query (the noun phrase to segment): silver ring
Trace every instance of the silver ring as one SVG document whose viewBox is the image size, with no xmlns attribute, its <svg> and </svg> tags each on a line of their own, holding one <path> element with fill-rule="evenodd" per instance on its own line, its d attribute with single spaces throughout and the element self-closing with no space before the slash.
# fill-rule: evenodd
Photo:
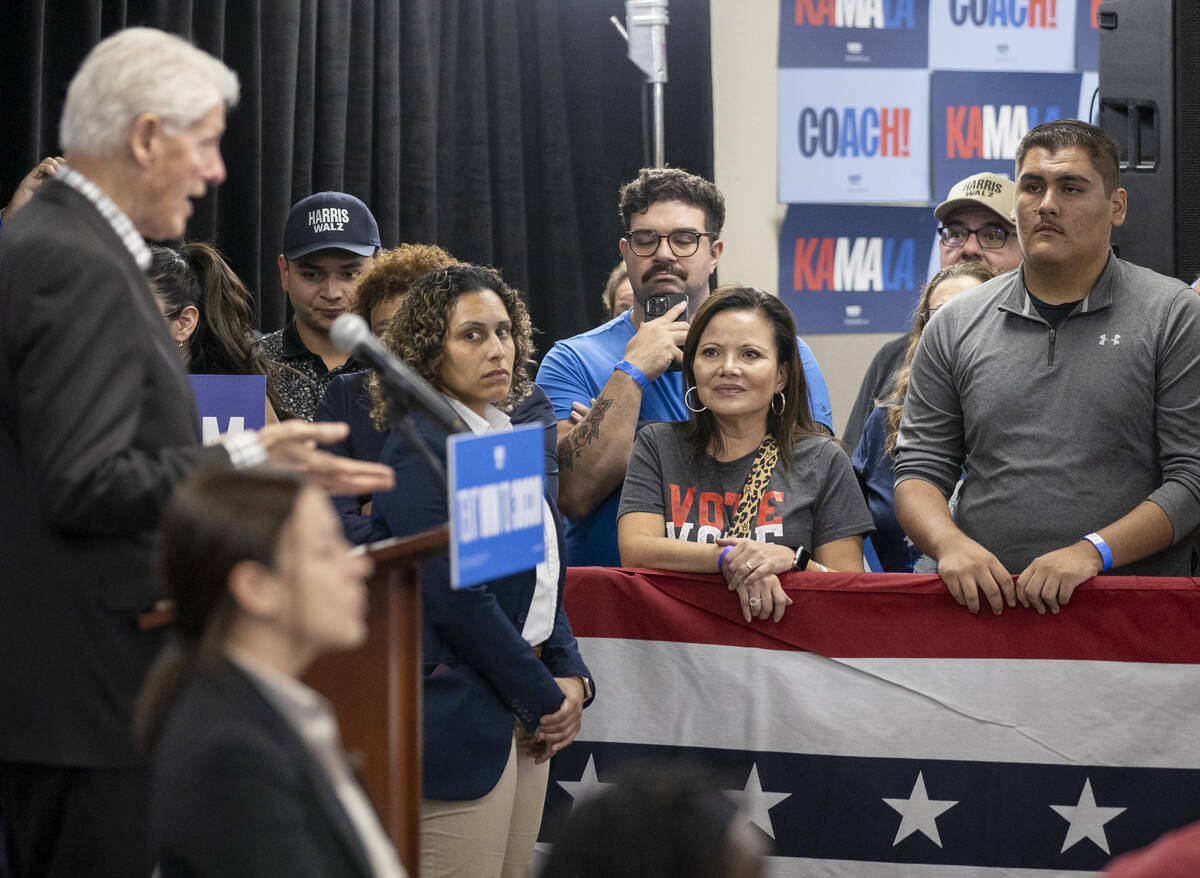
<svg viewBox="0 0 1200 878">
<path fill-rule="evenodd" d="M 760 608 L 762 603 L 761 598 L 757 596 L 754 596 L 748 599 L 748 607 L 752 610 L 756 610 Z"/>
</svg>

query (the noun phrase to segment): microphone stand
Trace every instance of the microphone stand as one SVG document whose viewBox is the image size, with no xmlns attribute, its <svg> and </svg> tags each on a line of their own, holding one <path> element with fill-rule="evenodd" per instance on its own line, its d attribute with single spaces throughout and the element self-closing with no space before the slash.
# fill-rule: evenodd
<svg viewBox="0 0 1200 878">
<path fill-rule="evenodd" d="M 410 397 L 385 382 L 384 386 L 389 402 L 389 426 L 403 435 L 422 457 L 444 492 L 448 491 L 448 484 L 445 469 L 415 427 L 409 413 L 414 406 Z"/>
</svg>

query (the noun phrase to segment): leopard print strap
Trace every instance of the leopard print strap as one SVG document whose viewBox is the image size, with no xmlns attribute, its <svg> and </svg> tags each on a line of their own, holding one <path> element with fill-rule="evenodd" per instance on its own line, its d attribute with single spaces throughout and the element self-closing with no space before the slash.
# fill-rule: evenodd
<svg viewBox="0 0 1200 878">
<path fill-rule="evenodd" d="M 749 537 L 761 500 L 778 460 L 779 450 L 775 439 L 769 432 L 764 438 L 757 451 L 742 491 L 741 497 L 736 510 L 732 526 L 726 534 L 731 537 Z"/>
</svg>

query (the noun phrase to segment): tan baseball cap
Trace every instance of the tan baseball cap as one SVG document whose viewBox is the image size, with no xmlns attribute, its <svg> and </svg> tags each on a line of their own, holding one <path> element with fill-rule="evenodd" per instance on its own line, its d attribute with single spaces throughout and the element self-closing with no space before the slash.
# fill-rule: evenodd
<svg viewBox="0 0 1200 878">
<path fill-rule="evenodd" d="M 945 221 L 951 213 L 963 207 L 976 206 L 985 208 L 997 214 L 1007 224 L 1011 225 L 1015 198 L 1015 183 L 1006 176 L 988 172 L 983 172 L 968 177 L 956 183 L 951 189 L 946 200 L 935 208 L 935 218 L 940 221 Z"/>
</svg>

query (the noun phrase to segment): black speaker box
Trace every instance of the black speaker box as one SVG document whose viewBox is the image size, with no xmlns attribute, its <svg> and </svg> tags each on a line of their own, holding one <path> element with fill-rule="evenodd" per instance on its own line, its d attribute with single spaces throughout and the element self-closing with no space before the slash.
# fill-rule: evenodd
<svg viewBox="0 0 1200 878">
<path fill-rule="evenodd" d="M 1128 192 L 1128 213 L 1124 226 L 1114 229 L 1113 242 L 1121 258 L 1191 282 L 1200 274 L 1200 3 L 1195 0 L 1105 0 L 1099 6 L 1099 126 L 1120 143 L 1122 184 Z"/>
</svg>

